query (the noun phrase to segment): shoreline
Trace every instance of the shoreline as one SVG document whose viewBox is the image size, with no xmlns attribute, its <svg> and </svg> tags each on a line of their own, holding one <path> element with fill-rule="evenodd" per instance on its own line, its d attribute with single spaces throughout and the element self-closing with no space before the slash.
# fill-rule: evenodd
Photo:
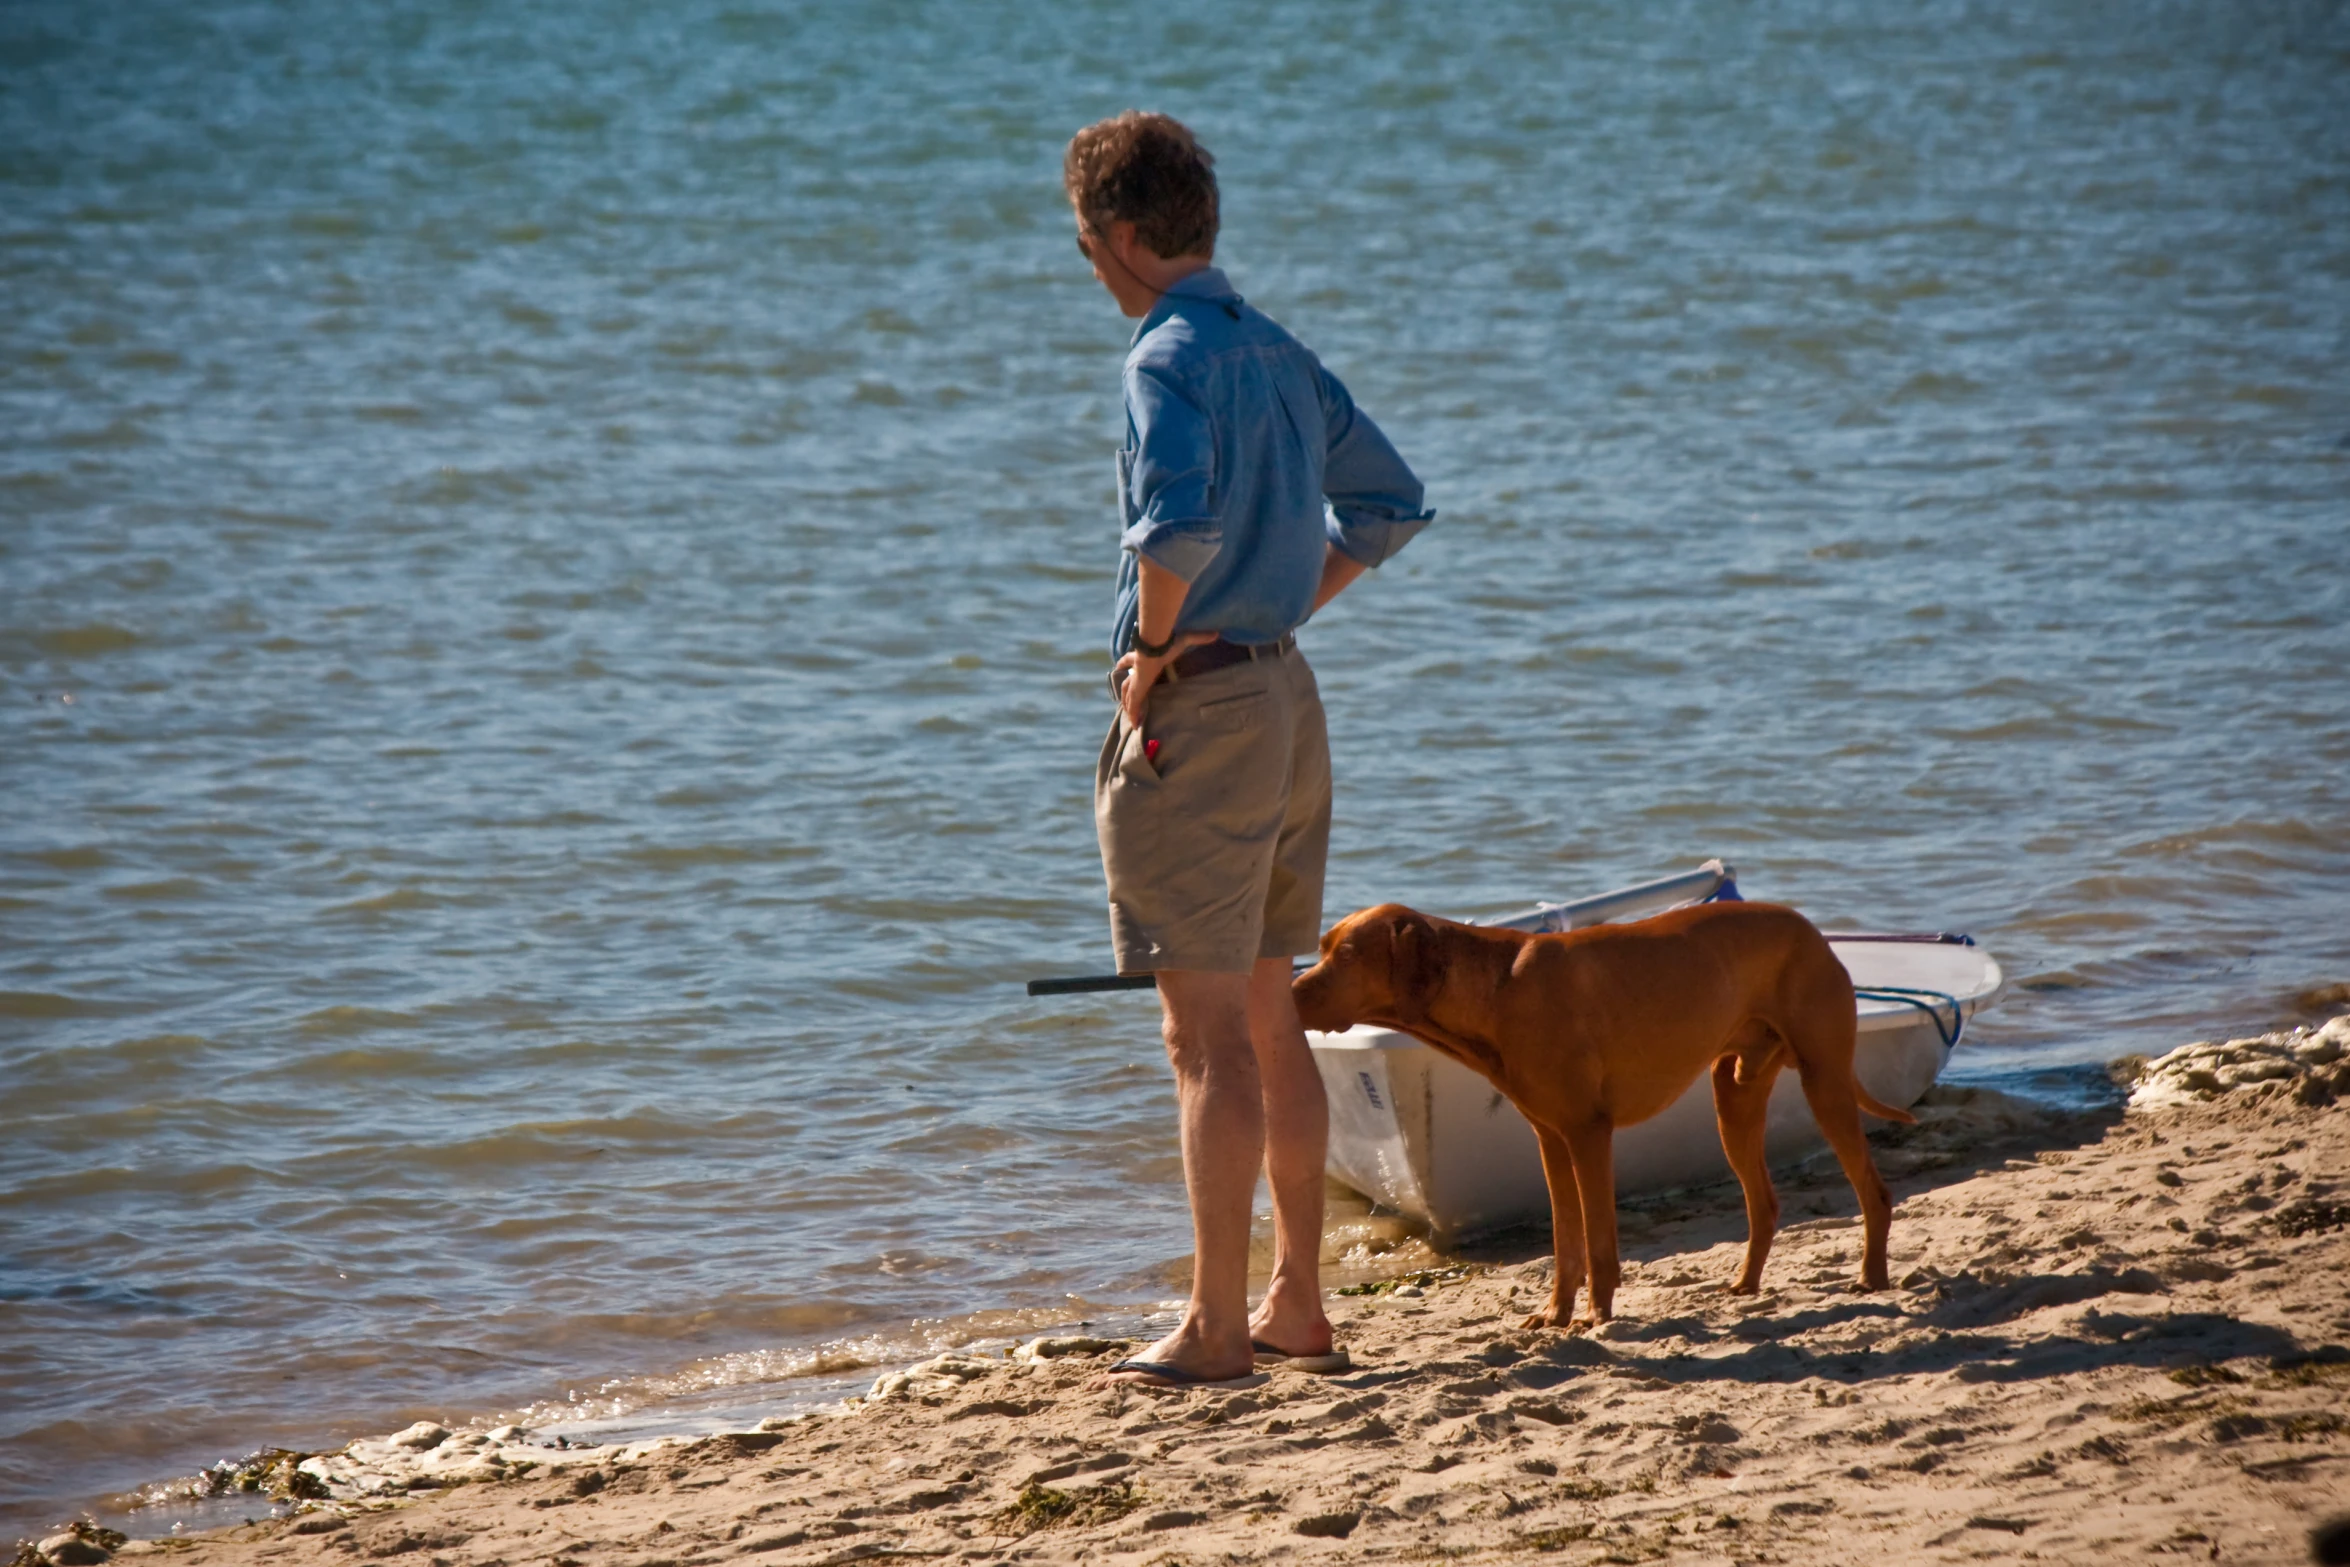
<svg viewBox="0 0 2350 1567">
<path fill-rule="evenodd" d="M 1500 1237 L 1417 1284 L 1332 1299 L 1332 1317 L 1357 1366 L 1333 1378 L 1277 1370 L 1236 1391 L 1089 1390 L 1087 1382 L 1126 1343 L 1057 1336 L 1000 1356 L 953 1353 L 880 1377 L 864 1397 L 745 1432 L 594 1447 L 545 1447 L 534 1432 L 413 1429 L 323 1456 L 279 1456 L 261 1479 L 300 1506 L 295 1515 L 156 1541 L 51 1540 L 54 1567 L 160 1553 L 204 1563 L 404 1556 L 446 1567 L 537 1561 L 560 1567 L 676 1567 L 743 1556 L 783 1564 L 922 1557 L 966 1561 L 1428 1559 L 1559 1553 L 1562 1560 L 1839 1561 L 1888 1552 L 1928 1560 L 2169 1551 L 2214 1559 L 2303 1561 L 2306 1530 L 2350 1493 L 2350 1112 L 2350 1015 L 2318 1028 L 2183 1048 L 2138 1065 L 2129 1106 L 2065 1111 L 1981 1089 L 1936 1089 L 1913 1127 L 1871 1139 L 1897 1201 L 1892 1292 L 1851 1292 L 1851 1194 L 1830 1162 L 1779 1172 L 1785 1214 L 1760 1297 L 1723 1294 L 1744 1230 L 1735 1187 L 1624 1203 L 1625 1284 L 1617 1320 L 1577 1337 L 1515 1327 L 1549 1272 L 1546 1237 Z"/>
<path fill-rule="evenodd" d="M 618 1375 L 606 1386 L 660 1387 L 615 1409 L 606 1390 L 568 1406 L 552 1398 L 458 1413 L 402 1411 L 459 1432 L 525 1425 L 533 1443 L 632 1448 L 660 1438 L 693 1439 L 752 1428 L 763 1418 L 826 1410 L 864 1394 L 875 1378 L 941 1354 L 999 1354 L 1040 1335 L 1095 1334 L 1148 1343 L 1178 1319 L 1181 1300 L 1080 1302 L 1091 1317 L 1039 1307 L 980 1306 L 956 1315 L 910 1318 L 856 1338 L 716 1354 L 669 1369 Z M 380 1441 L 386 1424 L 345 1418 L 331 1421 L 325 1441 L 302 1446 L 300 1433 L 287 1433 L 206 1467 L 112 1491 L 55 1500 L 49 1518 L 74 1515 L 132 1539 L 161 1539 L 270 1520 L 303 1499 L 286 1496 L 275 1470 L 278 1455 L 339 1453 L 356 1441 Z M 1519 1225 L 1476 1233 L 1439 1252 L 1421 1230 L 1333 1179 L 1326 1194 L 1324 1278 L 1333 1300 L 1444 1268 L 1450 1259 L 1528 1258 L 1547 1251 L 1547 1226 Z M 2119 1103 L 2110 1068 L 2078 1063 L 2028 1074 L 2007 1073 L 1937 1091 L 1986 1094 L 1985 1105 L 2013 1102 L 2020 1114 L 2079 1112 Z M 694 1375 L 704 1367 L 780 1355 L 799 1357 L 814 1368 L 780 1378 L 758 1375 L 740 1380 Z M 1253 1278 L 1261 1286 L 1271 1247 L 1270 1216 L 1260 1214 Z M 1687 1194 L 1700 1203 L 1735 1190 L 1726 1183 Z M 29 1533 L 11 1531 L 18 1544 L 55 1532 L 53 1523 Z M 24 1507 L 20 1528 L 42 1520 L 40 1510 Z"/>
<path fill-rule="evenodd" d="M 1181 1298 L 1126 1302 L 1073 1299 L 1067 1307 L 984 1305 L 959 1314 L 909 1318 L 858 1337 L 783 1348 L 818 1369 L 738 1381 L 695 1377 L 697 1369 L 773 1353 L 728 1351 L 667 1370 L 612 1379 L 660 1392 L 616 1407 L 606 1389 L 568 1406 L 551 1398 L 452 1416 L 430 1413 L 419 1424 L 442 1426 L 461 1437 L 510 1425 L 528 1431 L 528 1448 L 643 1450 L 756 1427 L 761 1420 L 829 1412 L 862 1398 L 877 1379 L 939 1357 L 1007 1355 L 1020 1343 L 1061 1335 L 1107 1335 L 1119 1342 L 1148 1342 L 1180 1317 Z M 201 1469 L 74 1501 L 81 1519 L 130 1540 L 165 1539 L 273 1520 L 308 1499 L 289 1492 L 282 1458 L 324 1458 L 388 1440 L 345 1418 L 326 1445 L 294 1446 L 283 1436 Z M 1325 1234 L 1324 1277 L 1333 1296 L 1360 1292 L 1396 1277 L 1443 1266 L 1443 1258 L 1409 1222 L 1332 1180 Z M 1251 1279 L 1260 1286 L 1271 1261 L 1270 1219 L 1263 1222 Z M 16 1545 L 55 1533 L 53 1525 L 15 1536 Z M 544 1461 L 544 1453 L 525 1451 L 513 1455 L 519 1462 Z"/>
</svg>

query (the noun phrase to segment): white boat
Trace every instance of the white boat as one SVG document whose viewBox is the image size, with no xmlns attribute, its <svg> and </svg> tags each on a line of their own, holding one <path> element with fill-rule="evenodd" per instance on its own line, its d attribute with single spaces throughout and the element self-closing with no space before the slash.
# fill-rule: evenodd
<svg viewBox="0 0 2350 1567">
<path fill-rule="evenodd" d="M 1376 1203 L 1426 1224 L 1437 1239 L 1548 1217 L 1548 1200 L 1535 1134 L 1512 1105 L 1481 1076 L 1407 1035 L 1368 1024 L 1339 1033 L 1307 1035 L 1331 1102 L 1329 1172 Z M 1858 1032 L 1855 1065 L 1860 1082 L 1881 1102 L 1906 1110 L 1936 1081 L 1969 1018 L 1995 998 L 2005 982 L 1999 963 L 1965 936 L 1828 933 L 1829 940 L 1855 983 Z M 1700 1185 L 1731 1178 L 1716 1129 L 1709 1079 L 1704 1075 L 1664 1113 L 1616 1132 L 1613 1159 L 1618 1190 L 1624 1194 Z M 1683 904 L 1737 896 L 1732 868 L 1716 859 L 1699 870 L 1572 903 L 1548 904 L 1489 924 L 1555 932 L 1652 914 Z M 1782 1071 L 1771 1097 L 1766 1148 L 1775 1164 L 1824 1147 L 1793 1071 Z"/>
</svg>

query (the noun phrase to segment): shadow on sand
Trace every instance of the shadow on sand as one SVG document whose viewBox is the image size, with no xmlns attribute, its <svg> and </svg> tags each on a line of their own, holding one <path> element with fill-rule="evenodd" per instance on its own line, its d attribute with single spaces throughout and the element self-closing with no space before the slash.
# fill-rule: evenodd
<svg viewBox="0 0 2350 1567">
<path fill-rule="evenodd" d="M 1639 1361 L 1645 1373 L 1676 1382 L 1788 1382 L 1811 1378 L 1850 1383 L 1882 1378 L 1953 1373 L 1965 1381 L 2010 1382 L 2117 1367 L 2165 1368 L 2258 1356 L 2286 1363 L 2301 1356 L 2300 1343 L 2280 1328 L 2209 1314 L 2089 1310 L 2068 1335 L 2007 1336 L 1997 1328 L 2029 1313 L 2116 1296 L 2153 1297 L 2165 1291 L 2163 1280 L 2137 1267 L 1983 1277 L 1968 1272 L 1930 1280 L 1934 1303 L 1918 1310 L 1917 1295 L 1873 1296 L 1722 1321 L 1718 1313 L 1616 1320 L 1608 1343 L 1679 1341 L 1693 1351 L 1736 1342 L 1733 1353 L 1647 1355 Z M 1897 1202 L 1999 1170 L 2016 1160 L 2093 1146 L 2124 1118 L 2119 1103 L 2064 1110 L 1964 1088 L 1937 1090 L 1927 1103 L 1952 1112 L 1876 1133 L 1871 1144 Z M 1623 1255 L 1649 1267 L 1746 1238 L 1739 1188 L 1726 1180 L 1711 1187 L 1630 1198 L 1620 1205 Z M 1774 1169 L 1787 1229 L 1844 1228 L 1857 1225 L 1857 1203 L 1832 1159 L 1823 1153 Z M 1462 1261 L 1511 1266 L 1548 1259 L 1551 1239 L 1545 1224 L 1465 1238 L 1451 1253 Z M 1816 1351 L 1788 1340 L 1872 1318 L 1899 1329 L 1884 1347 Z M 1563 1340 L 1556 1360 L 1605 1359 L 1595 1344 Z M 1964 1113 L 1988 1103 L 1991 1114 Z"/>
</svg>

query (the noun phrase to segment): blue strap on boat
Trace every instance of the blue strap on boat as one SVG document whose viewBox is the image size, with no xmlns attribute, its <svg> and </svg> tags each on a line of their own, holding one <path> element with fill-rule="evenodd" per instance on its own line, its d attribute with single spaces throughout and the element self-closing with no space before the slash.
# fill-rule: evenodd
<svg viewBox="0 0 2350 1567">
<path fill-rule="evenodd" d="M 1745 901 L 1732 878 L 1725 877 L 1715 890 L 1699 902 L 1707 903 Z"/>
<path fill-rule="evenodd" d="M 1977 945 L 1971 934 L 1942 932 L 1908 933 L 1845 931 L 1823 931 L 1822 935 L 1831 942 L 1861 942 L 1943 944 L 1958 945 L 1971 948 Z"/>
<path fill-rule="evenodd" d="M 1924 1012 L 1933 1023 L 1946 1051 L 1954 1048 L 1961 1038 L 1966 1020 L 1962 1002 L 1948 993 L 1927 989 L 1908 987 L 1881 986 L 1877 987 L 1854 987 L 1855 998 L 1877 1000 L 1907 1005 Z M 1936 1003 L 1949 1005 L 1951 1011 L 1951 1023 L 1945 1026 Z"/>
</svg>

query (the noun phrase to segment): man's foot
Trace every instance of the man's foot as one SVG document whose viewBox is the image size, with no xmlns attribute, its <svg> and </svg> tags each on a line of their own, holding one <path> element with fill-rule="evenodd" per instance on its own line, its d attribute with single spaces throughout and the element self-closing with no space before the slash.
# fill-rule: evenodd
<svg viewBox="0 0 2350 1567">
<path fill-rule="evenodd" d="M 1227 1389 L 1254 1386 L 1264 1379 L 1253 1370 L 1226 1377 L 1215 1377 L 1193 1373 L 1172 1365 L 1131 1357 L 1112 1366 L 1100 1381 L 1105 1384 L 1125 1383 L 1138 1386 L 1152 1386 L 1177 1390 L 1201 1389 Z"/>
<path fill-rule="evenodd" d="M 1209 1352 L 1188 1322 L 1138 1355 L 1120 1362 L 1094 1381 L 1094 1388 L 1123 1385 L 1161 1388 L 1216 1387 L 1239 1381 L 1245 1384 L 1254 1374 L 1253 1356 L 1237 1357 L 1229 1352 L 1217 1356 Z"/>
<path fill-rule="evenodd" d="M 1252 1340 L 1255 1364 L 1262 1369 L 1288 1369 L 1317 1374 L 1328 1374 L 1352 1369 L 1351 1354 L 1340 1347 L 1321 1354 L 1292 1354 L 1262 1340 Z"/>
<path fill-rule="evenodd" d="M 1295 1362 L 1326 1357 L 1334 1353 L 1332 1328 L 1316 1292 L 1285 1290 L 1277 1281 L 1249 1320 L 1252 1347 L 1260 1359 L 1269 1353 Z"/>
</svg>

